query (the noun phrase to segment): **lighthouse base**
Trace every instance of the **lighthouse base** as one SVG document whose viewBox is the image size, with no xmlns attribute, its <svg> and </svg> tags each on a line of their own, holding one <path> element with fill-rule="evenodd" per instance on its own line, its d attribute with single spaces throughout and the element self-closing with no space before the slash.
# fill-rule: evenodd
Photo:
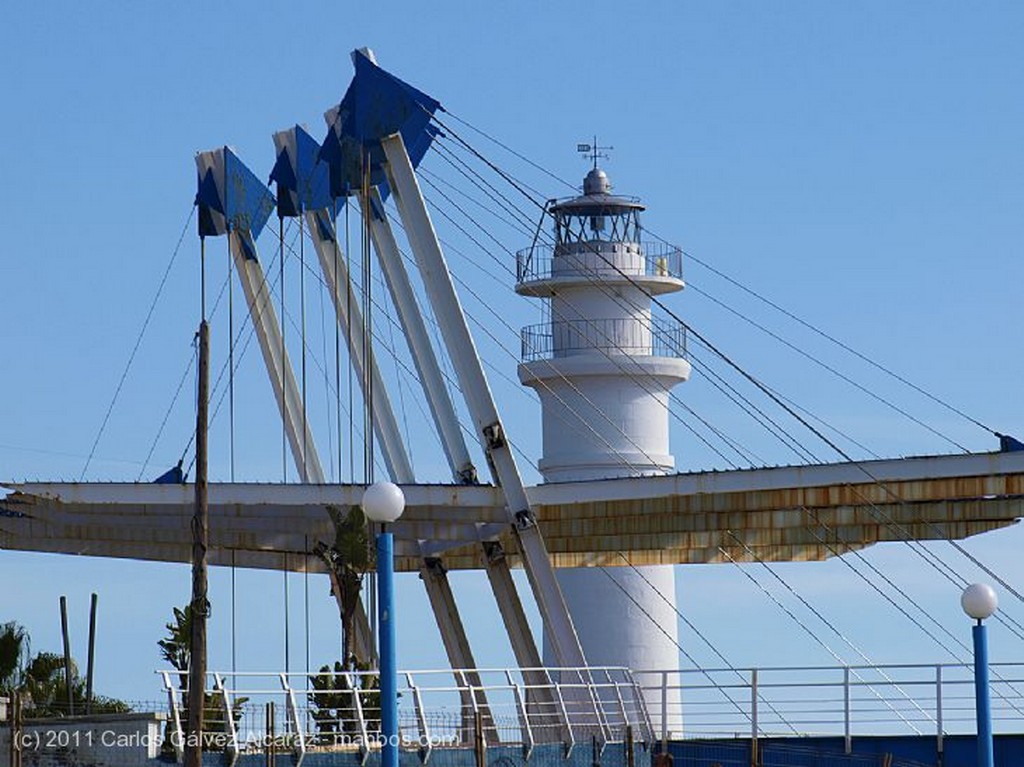
<svg viewBox="0 0 1024 767">
<path fill-rule="evenodd" d="M 666 670 L 679 668 L 678 616 L 675 610 L 675 591 L 674 568 L 670 566 L 634 568 L 625 565 L 605 568 L 600 567 L 559 569 L 556 574 L 574 622 L 588 665 L 626 667 L 632 670 Z M 645 693 L 645 702 L 656 732 L 660 732 L 663 712 L 667 712 L 667 721 L 677 721 L 681 704 L 678 690 L 669 690 L 664 700 L 661 691 Z M 558 666 L 545 636 L 544 665 Z"/>
</svg>

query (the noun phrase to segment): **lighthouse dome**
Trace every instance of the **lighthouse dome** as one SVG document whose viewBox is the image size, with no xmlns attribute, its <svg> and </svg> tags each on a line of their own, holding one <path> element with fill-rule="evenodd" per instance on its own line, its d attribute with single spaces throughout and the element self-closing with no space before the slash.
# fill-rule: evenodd
<svg viewBox="0 0 1024 767">
<path fill-rule="evenodd" d="M 611 190 L 611 185 L 607 175 L 604 171 L 598 168 L 593 168 L 585 177 L 583 189 L 585 195 L 609 194 Z"/>
</svg>

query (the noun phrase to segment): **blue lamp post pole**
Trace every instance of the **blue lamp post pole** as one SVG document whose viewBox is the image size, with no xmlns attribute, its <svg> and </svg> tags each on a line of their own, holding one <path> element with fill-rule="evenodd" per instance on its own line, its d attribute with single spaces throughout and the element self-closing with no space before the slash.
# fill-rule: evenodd
<svg viewBox="0 0 1024 767">
<path fill-rule="evenodd" d="M 389 482 L 379 482 L 367 488 L 363 496 L 362 507 L 367 518 L 383 525 L 376 539 L 376 558 L 379 648 L 382 752 L 381 767 L 398 767 L 399 752 L 396 631 L 393 584 L 394 580 L 394 553 L 393 534 L 383 529 L 386 524 L 396 521 L 404 510 L 405 502 L 404 495 L 399 487 Z"/>
<path fill-rule="evenodd" d="M 977 621 L 972 630 L 973 638 L 976 705 L 978 767 L 994 767 L 994 756 L 989 684 L 989 671 L 987 629 L 983 621 L 994 613 L 998 606 L 997 594 L 988 584 L 973 584 L 964 591 L 960 601 L 966 614 Z"/>
</svg>

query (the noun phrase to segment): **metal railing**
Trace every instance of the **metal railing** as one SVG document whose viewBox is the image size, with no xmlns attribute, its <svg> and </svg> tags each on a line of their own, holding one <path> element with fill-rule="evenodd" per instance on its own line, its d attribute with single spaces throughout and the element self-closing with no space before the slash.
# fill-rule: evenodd
<svg viewBox="0 0 1024 767">
<path fill-rule="evenodd" d="M 851 738 L 858 735 L 935 735 L 940 751 L 945 735 L 973 733 L 975 724 L 973 669 L 967 664 L 910 664 L 904 665 L 793 667 L 776 667 L 753 669 L 698 669 L 639 671 L 633 673 L 650 703 L 657 739 L 793 736 L 797 734 L 844 737 L 849 751 Z M 991 690 L 993 718 L 997 731 L 1019 730 L 1024 718 L 1024 663 L 995 663 L 991 665 Z"/>
<path fill-rule="evenodd" d="M 399 729 L 402 748 L 430 751 L 435 747 L 473 747 L 479 737 L 489 745 L 518 745 L 530 751 L 536 743 L 566 743 L 569 747 L 598 738 L 602 743 L 625 742 L 628 731 L 636 741 L 650 742 L 654 735 L 640 689 L 628 669 L 594 666 L 586 669 L 486 669 L 473 671 L 431 670 L 401 672 L 399 680 Z M 377 671 L 317 673 L 211 673 L 208 678 L 204 719 L 210 750 L 224 751 L 231 760 L 244 753 L 291 752 L 299 763 L 308 752 L 354 750 L 364 754 L 381 747 L 380 702 Z M 179 671 L 160 671 L 168 701 L 170 743 L 184 743 L 187 691 Z"/>
<path fill-rule="evenodd" d="M 528 362 L 549 358 L 557 358 L 586 353 L 605 355 L 624 355 L 684 358 L 686 354 L 686 327 L 677 322 L 655 319 L 614 318 L 607 319 L 555 321 L 527 326 L 521 330 L 522 361 Z"/>
<path fill-rule="evenodd" d="M 537 245 L 518 251 L 516 255 L 516 267 L 517 283 L 525 283 L 566 276 L 582 276 L 590 278 L 617 276 L 682 278 L 683 252 L 677 247 L 661 243 L 612 243 L 597 241 L 591 243 L 581 242 L 576 251 L 564 246 Z"/>
</svg>

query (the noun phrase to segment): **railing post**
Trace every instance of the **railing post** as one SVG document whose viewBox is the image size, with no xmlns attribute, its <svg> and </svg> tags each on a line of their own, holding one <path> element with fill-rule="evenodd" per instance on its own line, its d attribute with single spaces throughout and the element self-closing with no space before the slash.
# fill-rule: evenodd
<svg viewBox="0 0 1024 767">
<path fill-rule="evenodd" d="M 555 698 L 559 707 L 560 715 L 565 726 L 566 734 L 568 742 L 567 757 L 571 754 L 576 744 L 576 740 L 573 726 L 566 708 L 564 698 L 562 694 L 560 680 L 556 682 L 551 676 L 549 671 L 545 669 L 545 673 L 555 692 Z"/>
<path fill-rule="evenodd" d="M 936 664 L 936 714 L 937 736 L 937 752 L 940 757 L 940 765 L 942 762 L 942 756 L 944 752 L 943 700 L 943 695 L 942 690 L 943 686 L 942 671 L 942 664 Z"/>
<path fill-rule="evenodd" d="M 175 688 L 170 679 L 170 674 L 165 671 L 161 673 L 168 696 L 171 719 L 174 730 L 172 734 L 172 746 L 176 756 L 176 760 L 180 763 L 183 759 L 183 751 L 184 737 L 181 720 L 181 713 Z"/>
<path fill-rule="evenodd" d="M 275 703 L 271 700 L 266 705 L 266 716 L 265 761 L 266 767 L 275 767 L 276 763 L 276 740 Z"/>
<path fill-rule="evenodd" d="M 604 707 L 604 702 L 600 692 L 600 687 L 594 680 L 593 675 L 588 667 L 581 667 L 575 670 L 579 680 L 579 687 L 584 693 L 588 692 L 595 715 L 595 723 L 600 732 L 600 748 L 602 753 L 607 743 L 612 737 L 611 728 Z"/>
<path fill-rule="evenodd" d="M 422 699 L 420 691 L 414 681 L 411 673 L 407 672 L 406 675 L 408 685 L 412 695 L 417 722 L 420 736 L 422 740 L 423 752 L 422 762 L 425 764 L 429 759 L 432 749 L 432 744 L 424 709 L 422 703 Z"/>
<path fill-rule="evenodd" d="M 229 765 L 233 767 L 238 760 L 239 752 L 237 729 L 230 693 L 225 686 L 221 674 L 214 674 L 215 688 L 221 695 L 222 701 L 224 708 L 225 722 L 227 727 L 229 738 L 229 744 L 227 748 L 229 756 Z"/>
<path fill-rule="evenodd" d="M 844 746 L 846 754 L 852 754 L 851 722 L 851 698 L 850 675 L 850 670 L 849 666 L 844 666 L 844 679 L 843 683 L 844 705 Z"/>
<path fill-rule="evenodd" d="M 668 747 L 668 671 L 661 671 L 661 733 L 662 753 L 667 753 Z"/>
<path fill-rule="evenodd" d="M 280 677 L 281 684 L 286 694 L 286 711 L 288 715 L 295 734 L 296 741 L 294 747 L 297 757 L 294 767 L 300 767 L 306 755 L 306 748 L 305 735 L 301 723 L 293 689 L 289 684 L 285 674 L 281 672 Z"/>
<path fill-rule="evenodd" d="M 621 715 L 623 728 L 629 727 L 629 719 L 621 692 L 619 682 L 612 678 L 611 669 L 605 669 L 605 673 L 606 677 L 613 688 Z"/>
<path fill-rule="evenodd" d="M 653 724 L 647 707 L 642 688 L 630 670 L 626 669 L 626 673 L 631 689 L 637 709 L 637 724 L 642 725 L 642 735 L 643 741 L 649 745 L 652 750 L 654 748 L 656 736 L 653 728 Z"/>
<path fill-rule="evenodd" d="M 510 670 L 506 669 L 506 678 L 513 691 L 521 725 L 521 737 L 525 752 L 525 757 L 528 762 L 532 753 L 534 745 L 534 740 L 524 696 L 519 684 L 514 681 Z"/>
<path fill-rule="evenodd" d="M 755 743 L 758 741 L 758 669 L 751 669 L 751 741 Z"/>
<path fill-rule="evenodd" d="M 751 685 L 751 710 L 750 714 L 751 724 L 751 734 L 750 761 L 751 767 L 758 767 L 760 761 L 759 752 L 758 698 L 758 669 L 751 669 L 750 687 Z"/>
<path fill-rule="evenodd" d="M 370 743 L 360 695 L 362 681 L 360 676 L 351 672 L 345 672 L 353 698 L 354 707 L 356 714 L 359 732 L 362 739 L 361 762 L 364 765 L 369 754 Z"/>
</svg>

